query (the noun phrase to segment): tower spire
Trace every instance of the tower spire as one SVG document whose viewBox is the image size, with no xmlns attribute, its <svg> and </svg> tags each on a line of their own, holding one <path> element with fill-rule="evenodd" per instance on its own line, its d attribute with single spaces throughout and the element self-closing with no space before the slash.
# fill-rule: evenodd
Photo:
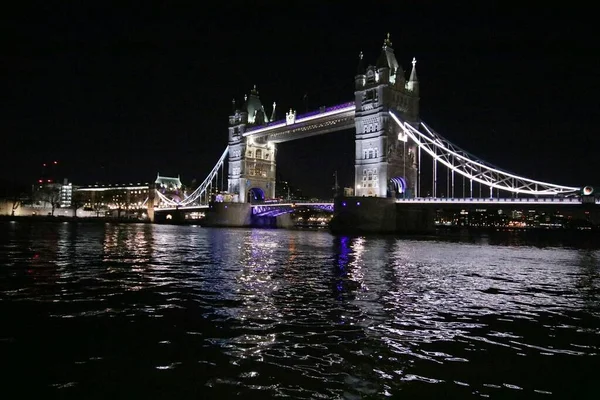
<svg viewBox="0 0 600 400">
<path fill-rule="evenodd" d="M 364 52 L 360 51 L 359 56 L 359 60 L 357 68 L 357 74 L 359 75 L 363 75 L 366 73 L 366 69 L 364 63 L 363 57 L 363 53 Z"/>
<path fill-rule="evenodd" d="M 390 34 L 388 31 L 386 38 L 384 40 L 383 44 L 383 48 L 390 47 L 392 47 L 392 43 L 390 39 Z"/>
<path fill-rule="evenodd" d="M 377 61 L 376 66 L 377 69 L 384 68 L 389 68 L 391 73 L 395 73 L 398 69 L 399 65 L 394 55 L 394 51 L 392 47 L 392 43 L 390 39 L 390 34 L 388 33 L 386 38 L 383 43 L 381 53 Z"/>
<path fill-rule="evenodd" d="M 275 121 L 276 117 L 276 102 L 273 102 L 273 107 L 272 111 L 271 120 L 270 120 L 271 122 Z"/>
<path fill-rule="evenodd" d="M 419 93 L 419 84 L 417 76 L 416 67 L 416 58 L 413 57 L 412 64 L 412 69 L 409 80 L 408 85 L 408 89 L 412 91 L 414 94 L 418 95 Z"/>
</svg>

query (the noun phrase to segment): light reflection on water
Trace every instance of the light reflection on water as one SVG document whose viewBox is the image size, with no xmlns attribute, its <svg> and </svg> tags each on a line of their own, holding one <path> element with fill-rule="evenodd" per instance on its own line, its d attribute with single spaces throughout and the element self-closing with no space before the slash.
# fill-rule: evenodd
<svg viewBox="0 0 600 400">
<path fill-rule="evenodd" d="M 236 395 L 354 398 L 402 395 L 463 397 L 469 395 L 517 397 L 586 396 L 595 389 L 600 329 L 600 250 L 533 245 L 513 237 L 443 241 L 384 237 L 335 237 L 325 232 L 205 228 L 185 226 L 148 225 L 15 223 L 2 225 L 0 247 L 0 313 L 5 317 L 0 329 L 0 349 L 9 368 L 8 379 L 27 374 L 37 377 L 28 388 L 78 396 L 141 395 L 191 396 L 200 393 L 224 397 Z"/>
</svg>

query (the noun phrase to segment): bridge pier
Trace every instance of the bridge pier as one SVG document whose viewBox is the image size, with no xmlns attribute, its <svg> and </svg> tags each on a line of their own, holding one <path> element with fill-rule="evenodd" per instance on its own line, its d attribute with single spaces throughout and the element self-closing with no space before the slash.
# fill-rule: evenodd
<svg viewBox="0 0 600 400">
<path fill-rule="evenodd" d="M 435 232 L 434 218 L 435 214 L 435 209 L 431 207 L 403 207 L 395 202 L 394 198 L 366 197 L 338 197 L 334 202 L 334 215 L 329 227 L 333 233 L 398 233 L 425 234 Z"/>
<path fill-rule="evenodd" d="M 211 203 L 206 215 L 204 225 L 208 226 L 223 227 L 253 227 L 276 228 L 293 228 L 293 222 L 290 214 L 284 214 L 277 216 L 260 216 L 252 214 L 252 205 L 249 203 Z"/>
<path fill-rule="evenodd" d="M 289 229 L 294 227 L 294 224 L 292 220 L 291 215 L 286 213 L 278 216 L 260 216 L 252 215 L 251 220 L 251 227 L 274 228 L 278 228 Z"/>
<path fill-rule="evenodd" d="M 204 224 L 207 226 L 224 227 L 247 227 L 251 226 L 251 216 L 252 212 L 251 205 L 247 203 L 215 202 L 211 202 L 208 210 L 207 210 Z"/>
</svg>

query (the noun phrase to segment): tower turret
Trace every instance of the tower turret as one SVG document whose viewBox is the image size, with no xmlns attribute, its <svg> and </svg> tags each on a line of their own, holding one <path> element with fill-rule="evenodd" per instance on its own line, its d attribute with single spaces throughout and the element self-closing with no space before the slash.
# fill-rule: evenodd
<svg viewBox="0 0 600 400">
<path fill-rule="evenodd" d="M 276 120 L 276 102 L 273 102 L 272 114 L 271 115 L 270 122 L 272 122 Z"/>
<path fill-rule="evenodd" d="M 357 67 L 357 73 L 355 77 L 355 89 L 358 89 L 364 86 L 366 82 L 366 69 L 364 63 L 363 57 L 363 53 L 362 50 L 359 54 L 359 61 Z"/>
<path fill-rule="evenodd" d="M 412 69 L 409 80 L 407 84 L 407 89 L 417 96 L 419 95 L 419 84 L 417 76 L 416 67 L 416 58 L 413 57 L 412 64 Z"/>
<path fill-rule="evenodd" d="M 252 124 L 261 125 L 269 122 L 268 118 L 259 97 L 259 93 L 255 84 L 250 93 L 250 96 L 246 98 L 245 109 L 248 115 L 248 124 Z"/>
<path fill-rule="evenodd" d="M 376 64 L 376 66 L 379 76 L 379 78 L 383 83 L 394 82 L 396 73 L 399 67 L 399 65 L 396 59 L 390 38 L 390 34 L 388 32 L 386 39 L 384 40 L 381 52 Z"/>
</svg>

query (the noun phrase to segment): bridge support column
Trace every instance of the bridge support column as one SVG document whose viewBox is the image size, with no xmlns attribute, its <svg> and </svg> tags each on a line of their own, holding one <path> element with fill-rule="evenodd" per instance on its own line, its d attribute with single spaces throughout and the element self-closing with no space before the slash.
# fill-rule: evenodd
<svg viewBox="0 0 600 400">
<path fill-rule="evenodd" d="M 347 234 L 358 233 L 389 233 L 422 234 L 433 233 L 435 229 L 434 222 L 435 208 L 422 205 L 409 205 L 396 203 L 394 199 L 373 197 L 341 197 L 334 200 L 334 215 L 329 227 L 333 233 Z"/>
<path fill-rule="evenodd" d="M 251 205 L 248 203 L 215 202 L 210 204 L 209 208 L 206 213 L 205 225 L 208 226 L 231 227 L 247 227 L 251 226 L 251 214 L 252 212 Z"/>
<path fill-rule="evenodd" d="M 150 222 L 155 222 L 155 189 L 154 185 L 150 185 L 148 192 L 147 207 L 147 212 L 148 218 Z"/>
<path fill-rule="evenodd" d="M 292 219 L 290 214 L 284 214 L 277 216 L 261 216 L 251 215 L 251 226 L 261 228 L 273 228 L 290 229 L 294 227 L 294 223 Z"/>
<path fill-rule="evenodd" d="M 334 200 L 334 215 L 330 224 L 331 231 L 335 233 L 396 233 L 396 204 L 394 200 L 390 198 L 370 197 L 339 197 Z"/>
</svg>

